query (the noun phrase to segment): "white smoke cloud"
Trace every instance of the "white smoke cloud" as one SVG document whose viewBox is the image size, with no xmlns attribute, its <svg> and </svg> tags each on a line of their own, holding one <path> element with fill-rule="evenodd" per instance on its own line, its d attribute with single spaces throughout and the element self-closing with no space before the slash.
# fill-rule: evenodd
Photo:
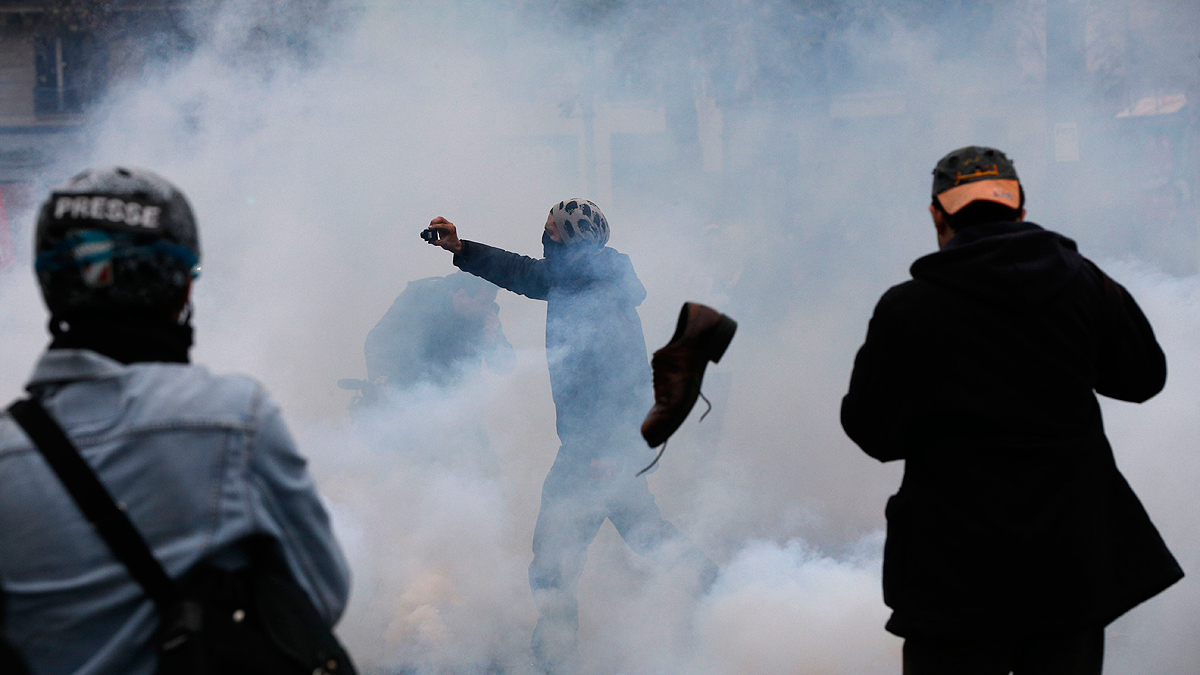
<svg viewBox="0 0 1200 675">
<path fill-rule="evenodd" d="M 649 482 L 665 515 L 725 568 L 710 594 L 696 601 L 683 581 L 630 553 L 608 524 L 592 546 L 580 588 L 582 673 L 896 673 L 900 641 L 885 633 L 879 574 L 883 504 L 903 469 L 866 458 L 841 432 L 836 413 L 873 304 L 934 241 L 926 214 L 929 169 L 943 152 L 968 143 L 994 144 L 1014 155 L 1027 187 L 1031 219 L 1075 237 L 1085 254 L 1124 259 L 1105 266 L 1141 300 L 1168 354 L 1171 376 L 1165 393 L 1142 406 L 1105 402 L 1104 411 L 1119 462 L 1189 574 L 1200 572 L 1192 494 L 1200 476 L 1194 394 L 1200 384 L 1200 280 L 1161 273 L 1145 261 L 1155 250 L 1134 225 L 1095 224 L 1072 209 L 1090 200 L 1124 209 L 1110 193 L 1133 195 L 1138 173 L 1119 162 L 1099 176 L 1048 160 L 1043 56 L 1008 64 L 1005 56 L 963 47 L 968 32 L 986 45 L 1045 43 L 1045 28 L 1014 23 L 1038 16 L 1037 2 L 1020 2 L 1020 13 L 872 16 L 864 4 L 837 21 L 793 5 L 763 1 L 690 10 L 652 3 L 641 9 L 612 4 L 588 21 L 549 2 L 506 9 L 466 2 L 369 3 L 339 17 L 338 31 L 300 26 L 321 49 L 300 61 L 247 38 L 260 17 L 254 3 L 225 2 L 195 53 L 119 88 L 89 120 L 88 144 L 44 179 L 52 183 L 84 165 L 122 163 L 150 167 L 183 187 L 200 218 L 205 273 L 196 286 L 197 360 L 220 372 L 253 373 L 278 397 L 329 501 L 356 575 L 351 606 L 339 630 L 366 672 L 482 672 L 491 665 L 531 673 L 528 641 L 536 616 L 525 575 L 542 482 L 558 447 L 543 348 L 544 306 L 501 291 L 501 318 L 519 359 L 512 376 L 485 375 L 452 392 L 417 391 L 393 402 L 386 419 L 352 426 L 344 415 L 349 396 L 334 381 L 363 375 L 362 341 L 408 280 L 452 272 L 448 254 L 421 243 L 416 234 L 436 214 L 454 220 L 464 236 L 536 256 L 547 207 L 566 196 L 605 194 L 614 248 L 629 253 L 650 295 L 640 311 L 651 350 L 667 340 L 684 299 L 713 303 L 742 322 L 723 363 L 711 367 L 705 389 L 717 408 L 703 424 L 688 420 Z M 1200 661 L 1190 630 L 1200 618 L 1200 597 L 1189 578 L 1111 627 L 1108 672 L 1192 673 Z M 20 268 L 0 276 L 0 383 L 15 397 L 44 341 L 44 319 L 32 278 Z M 592 113 L 617 130 L 620 114 L 655 132 L 611 134 L 599 149 L 583 135 Z M 1103 128 L 1084 138 L 1085 151 L 1120 157 L 1127 147 Z M 720 152 L 669 131 L 692 115 L 699 136 L 717 130 Z M 1163 13 L 1187 11 L 1165 2 L 1144 4 Z M 609 152 L 611 185 L 598 169 Z"/>
<path fill-rule="evenodd" d="M 1195 451 L 1193 439 L 1200 433 L 1200 422 L 1195 414 L 1196 393 L 1200 386 L 1200 277 L 1173 278 L 1137 262 L 1110 262 L 1105 268 L 1132 292 L 1153 325 L 1168 361 L 1168 383 L 1162 393 L 1140 406 L 1101 398 L 1106 427 L 1119 466 L 1136 492 L 1188 577 L 1111 625 L 1108 634 L 1109 673 L 1143 673 L 1151 662 L 1155 672 L 1184 673 L 1193 670 L 1200 661 L 1200 650 L 1190 635 L 1190 625 L 1200 617 L 1200 590 L 1195 583 L 1200 570 L 1200 540 L 1196 536 L 1196 512 L 1190 503 L 1200 482 L 1200 458 Z"/>
<path fill-rule="evenodd" d="M 862 552 L 840 560 L 823 555 L 794 540 L 782 547 L 772 542 L 751 542 L 730 561 L 720 582 L 699 612 L 697 631 L 705 668 L 692 672 L 786 674 L 851 673 L 885 673 L 897 671 L 901 640 L 878 629 L 888 614 L 879 600 L 880 551 L 883 537 L 875 536 L 861 542 Z"/>
</svg>

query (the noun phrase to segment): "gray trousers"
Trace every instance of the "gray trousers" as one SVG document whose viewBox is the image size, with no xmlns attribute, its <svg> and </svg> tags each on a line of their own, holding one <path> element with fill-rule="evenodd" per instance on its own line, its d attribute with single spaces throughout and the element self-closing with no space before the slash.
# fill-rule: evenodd
<svg viewBox="0 0 1200 675">
<path fill-rule="evenodd" d="M 697 591 L 705 592 L 718 575 L 716 565 L 668 522 L 664 520 L 644 477 L 634 477 L 637 469 L 624 466 L 606 471 L 592 466 L 590 460 L 571 459 L 561 449 L 543 485 L 541 506 L 533 538 L 534 558 L 529 569 L 530 586 L 540 617 L 533 635 L 532 647 L 536 663 L 548 674 L 560 670 L 575 651 L 578 618 L 577 585 L 586 562 L 588 548 L 606 519 L 610 520 L 618 532 L 634 552 L 664 564 L 685 565 L 690 573 L 698 575 Z"/>
</svg>

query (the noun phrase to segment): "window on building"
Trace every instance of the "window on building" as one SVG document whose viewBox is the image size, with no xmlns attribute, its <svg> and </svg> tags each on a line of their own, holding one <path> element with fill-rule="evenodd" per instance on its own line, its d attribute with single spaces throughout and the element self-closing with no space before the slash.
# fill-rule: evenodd
<svg viewBox="0 0 1200 675">
<path fill-rule="evenodd" d="M 88 33 L 64 32 L 57 35 L 35 35 L 34 52 L 36 80 L 34 87 L 34 113 L 39 116 L 72 115 L 81 113 L 97 92 L 97 85 L 103 65 Z"/>
</svg>

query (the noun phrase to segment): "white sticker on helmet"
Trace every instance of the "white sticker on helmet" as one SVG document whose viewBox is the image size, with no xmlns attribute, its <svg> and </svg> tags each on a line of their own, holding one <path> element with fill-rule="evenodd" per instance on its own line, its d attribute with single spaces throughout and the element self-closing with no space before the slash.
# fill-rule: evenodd
<svg viewBox="0 0 1200 675">
<path fill-rule="evenodd" d="M 159 218 L 162 212 L 161 207 L 104 196 L 82 196 L 68 197 L 64 196 L 56 199 L 54 213 L 56 219 L 78 219 L 101 220 L 117 223 L 123 223 L 129 226 L 155 230 L 160 228 Z"/>
</svg>

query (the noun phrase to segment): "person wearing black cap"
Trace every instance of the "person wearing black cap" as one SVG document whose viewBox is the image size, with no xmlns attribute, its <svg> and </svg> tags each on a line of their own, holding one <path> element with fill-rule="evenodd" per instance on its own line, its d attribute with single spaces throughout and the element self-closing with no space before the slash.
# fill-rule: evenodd
<svg viewBox="0 0 1200 675">
<path fill-rule="evenodd" d="M 939 250 L 914 262 L 911 280 L 890 289 L 879 301 L 856 359 L 840 416 L 845 431 L 867 454 L 882 461 L 905 460 L 905 475 L 899 491 L 888 502 L 883 577 L 884 599 L 893 612 L 886 629 L 904 638 L 904 673 L 914 675 L 953 673 L 1086 675 L 1102 672 L 1105 625 L 1179 580 L 1183 573 L 1115 464 L 1095 394 L 1143 403 L 1162 389 L 1166 376 L 1165 359 L 1149 323 L 1128 291 L 1077 252 L 1076 242 L 1024 220 L 1024 192 L 1012 162 L 998 149 L 970 146 L 944 156 L 934 171 L 932 214 Z"/>
</svg>

